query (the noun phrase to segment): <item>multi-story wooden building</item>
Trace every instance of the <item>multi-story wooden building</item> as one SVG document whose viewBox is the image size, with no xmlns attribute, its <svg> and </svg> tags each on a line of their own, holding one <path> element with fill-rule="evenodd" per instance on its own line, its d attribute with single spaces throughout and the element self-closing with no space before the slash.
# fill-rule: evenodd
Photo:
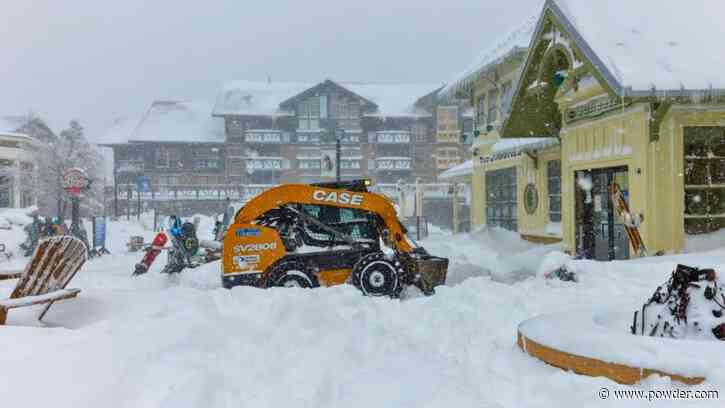
<svg viewBox="0 0 725 408">
<path fill-rule="evenodd" d="M 435 166 L 431 165 L 434 152 L 434 132 L 435 120 L 429 106 L 424 105 L 425 96 L 435 91 L 439 87 L 429 84 L 387 83 L 338 83 L 328 80 L 318 84 L 236 81 L 227 83 L 218 98 L 212 114 L 224 119 L 229 153 L 227 160 L 229 177 L 239 183 L 277 184 L 283 182 L 308 182 L 333 179 L 334 175 L 336 137 L 341 137 L 342 148 L 340 166 L 342 178 L 372 178 L 379 186 L 393 185 L 400 180 L 412 182 L 416 177 L 428 181 L 436 178 Z"/>
<path fill-rule="evenodd" d="M 305 183 L 335 180 L 336 172 L 336 138 L 341 138 L 340 171 L 341 179 L 370 178 L 378 190 L 393 195 L 400 183 L 433 182 L 441 171 L 457 163 L 461 156 L 461 133 L 465 116 L 459 113 L 446 118 L 446 127 L 455 135 L 443 141 L 438 140 L 438 85 L 411 83 L 339 83 L 328 80 L 315 84 L 280 82 L 232 81 L 224 85 L 213 106 L 186 102 L 156 101 L 140 121 L 128 123 L 113 130 L 103 144 L 114 150 L 114 200 L 116 213 L 136 212 L 136 207 L 152 205 L 179 212 L 216 211 L 226 198 L 243 199 L 273 185 L 284 183 Z"/>
</svg>

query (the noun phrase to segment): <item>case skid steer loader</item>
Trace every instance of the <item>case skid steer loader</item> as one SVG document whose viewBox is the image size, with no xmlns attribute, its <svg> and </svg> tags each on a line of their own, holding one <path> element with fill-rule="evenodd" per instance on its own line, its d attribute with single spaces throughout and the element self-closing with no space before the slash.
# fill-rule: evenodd
<svg viewBox="0 0 725 408">
<path fill-rule="evenodd" d="M 432 256 L 408 238 L 391 202 L 383 196 L 367 191 L 368 179 L 333 183 L 324 183 L 308 185 L 294 184 L 283 185 L 270 189 L 254 198 L 238 211 L 224 238 L 222 261 L 222 283 L 227 289 L 240 284 L 265 288 L 279 286 L 295 286 L 309 288 L 347 283 L 351 283 L 366 295 L 397 297 L 405 285 L 416 285 L 426 294 L 432 294 L 435 287 L 445 282 L 449 259 Z"/>
</svg>

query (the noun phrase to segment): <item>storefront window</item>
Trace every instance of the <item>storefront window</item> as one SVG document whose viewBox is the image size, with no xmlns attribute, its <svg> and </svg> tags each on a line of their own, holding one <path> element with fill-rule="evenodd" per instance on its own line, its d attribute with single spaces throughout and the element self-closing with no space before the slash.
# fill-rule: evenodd
<svg viewBox="0 0 725 408">
<path fill-rule="evenodd" d="M 486 207 L 486 224 L 490 227 L 499 227 L 514 231 L 517 231 L 517 189 L 516 168 L 513 167 L 504 169 L 486 172 L 486 192 L 487 198 Z"/>
<path fill-rule="evenodd" d="M 684 132 L 684 142 L 685 230 L 687 234 L 702 234 L 716 231 L 725 227 L 725 127 L 685 127 Z"/>
</svg>

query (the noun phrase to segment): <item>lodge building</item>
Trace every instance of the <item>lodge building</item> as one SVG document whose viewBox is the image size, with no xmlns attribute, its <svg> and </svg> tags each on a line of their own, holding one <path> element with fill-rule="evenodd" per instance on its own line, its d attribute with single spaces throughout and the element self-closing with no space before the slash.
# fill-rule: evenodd
<svg viewBox="0 0 725 408">
<path fill-rule="evenodd" d="M 152 206 L 165 212 L 185 213 L 218 211 L 229 200 L 244 200 L 271 186 L 283 183 L 306 183 L 335 180 L 336 138 L 341 138 L 340 171 L 341 179 L 370 178 L 377 190 L 395 198 L 401 183 L 434 182 L 440 173 L 462 162 L 473 123 L 469 112 L 452 103 L 442 104 L 438 96 L 441 85 L 391 82 L 375 83 L 337 82 L 326 80 L 319 83 L 232 81 L 224 84 L 213 104 L 173 101 L 155 101 L 140 121 L 126 121 L 111 129 L 101 144 L 113 150 L 114 173 L 113 214 L 122 215 Z"/>
<path fill-rule="evenodd" d="M 564 250 L 574 255 L 601 260 L 634 258 L 621 215 L 614 209 L 607 191 L 615 181 L 622 189 L 634 216 L 642 221 L 639 228 L 649 253 L 687 251 L 691 237 L 712 233 L 725 228 L 725 55 L 720 38 L 720 23 L 704 9 L 683 5 L 677 22 L 666 16 L 658 17 L 659 3 L 652 1 L 634 4 L 623 0 L 588 2 L 573 0 L 547 0 L 536 18 L 528 46 L 500 115 L 486 115 L 500 119 L 493 125 L 477 116 L 470 173 L 450 171 L 459 177 L 467 177 L 473 189 L 473 223 L 510 228 L 533 240 L 547 242 L 561 240 Z M 473 80 L 466 76 L 448 86 L 454 94 L 469 98 L 473 106 L 487 103 L 482 89 L 493 82 L 481 78 L 493 69 L 487 66 L 477 70 Z M 501 71 L 505 59 L 497 58 L 493 68 Z"/>
</svg>

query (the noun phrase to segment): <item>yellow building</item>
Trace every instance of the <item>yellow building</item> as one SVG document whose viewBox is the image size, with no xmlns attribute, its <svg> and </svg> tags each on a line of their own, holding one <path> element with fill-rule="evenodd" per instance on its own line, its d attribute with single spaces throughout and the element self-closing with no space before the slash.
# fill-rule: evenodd
<svg viewBox="0 0 725 408">
<path fill-rule="evenodd" d="M 500 112 L 488 113 L 477 121 L 479 135 L 474 143 L 472 184 L 473 192 L 473 224 L 499 226 L 516 230 L 529 239 L 546 242 L 561 238 L 566 252 L 597 260 L 624 259 L 639 256 L 632 251 L 623 220 L 612 204 L 608 191 L 615 181 L 622 189 L 649 253 L 686 251 L 693 237 L 725 229 L 725 56 L 719 20 L 708 14 L 716 0 L 698 0 L 699 7 L 651 0 L 594 2 L 581 0 L 547 0 L 536 18 L 527 52 L 518 70 L 514 70 L 510 102 L 500 94 L 489 97 L 491 90 L 502 90 L 501 81 L 507 78 L 499 57 L 494 65 L 494 81 L 487 68 L 476 70 L 473 81 L 464 78 L 449 86 L 459 93 L 469 95 L 480 114 L 497 97 Z"/>
<path fill-rule="evenodd" d="M 475 112 L 475 136 L 472 147 L 472 159 L 441 174 L 440 179 L 470 184 L 472 192 L 471 222 L 475 228 L 484 225 L 504 228 L 520 232 L 525 238 L 538 242 L 561 242 L 560 153 L 557 139 L 547 138 L 515 138 L 501 139 L 500 131 L 504 119 L 509 113 L 513 92 L 521 66 L 526 57 L 529 43 L 538 20 L 538 13 L 526 19 L 482 54 L 476 63 L 459 75 L 441 91 L 443 99 L 467 99 Z"/>
</svg>

